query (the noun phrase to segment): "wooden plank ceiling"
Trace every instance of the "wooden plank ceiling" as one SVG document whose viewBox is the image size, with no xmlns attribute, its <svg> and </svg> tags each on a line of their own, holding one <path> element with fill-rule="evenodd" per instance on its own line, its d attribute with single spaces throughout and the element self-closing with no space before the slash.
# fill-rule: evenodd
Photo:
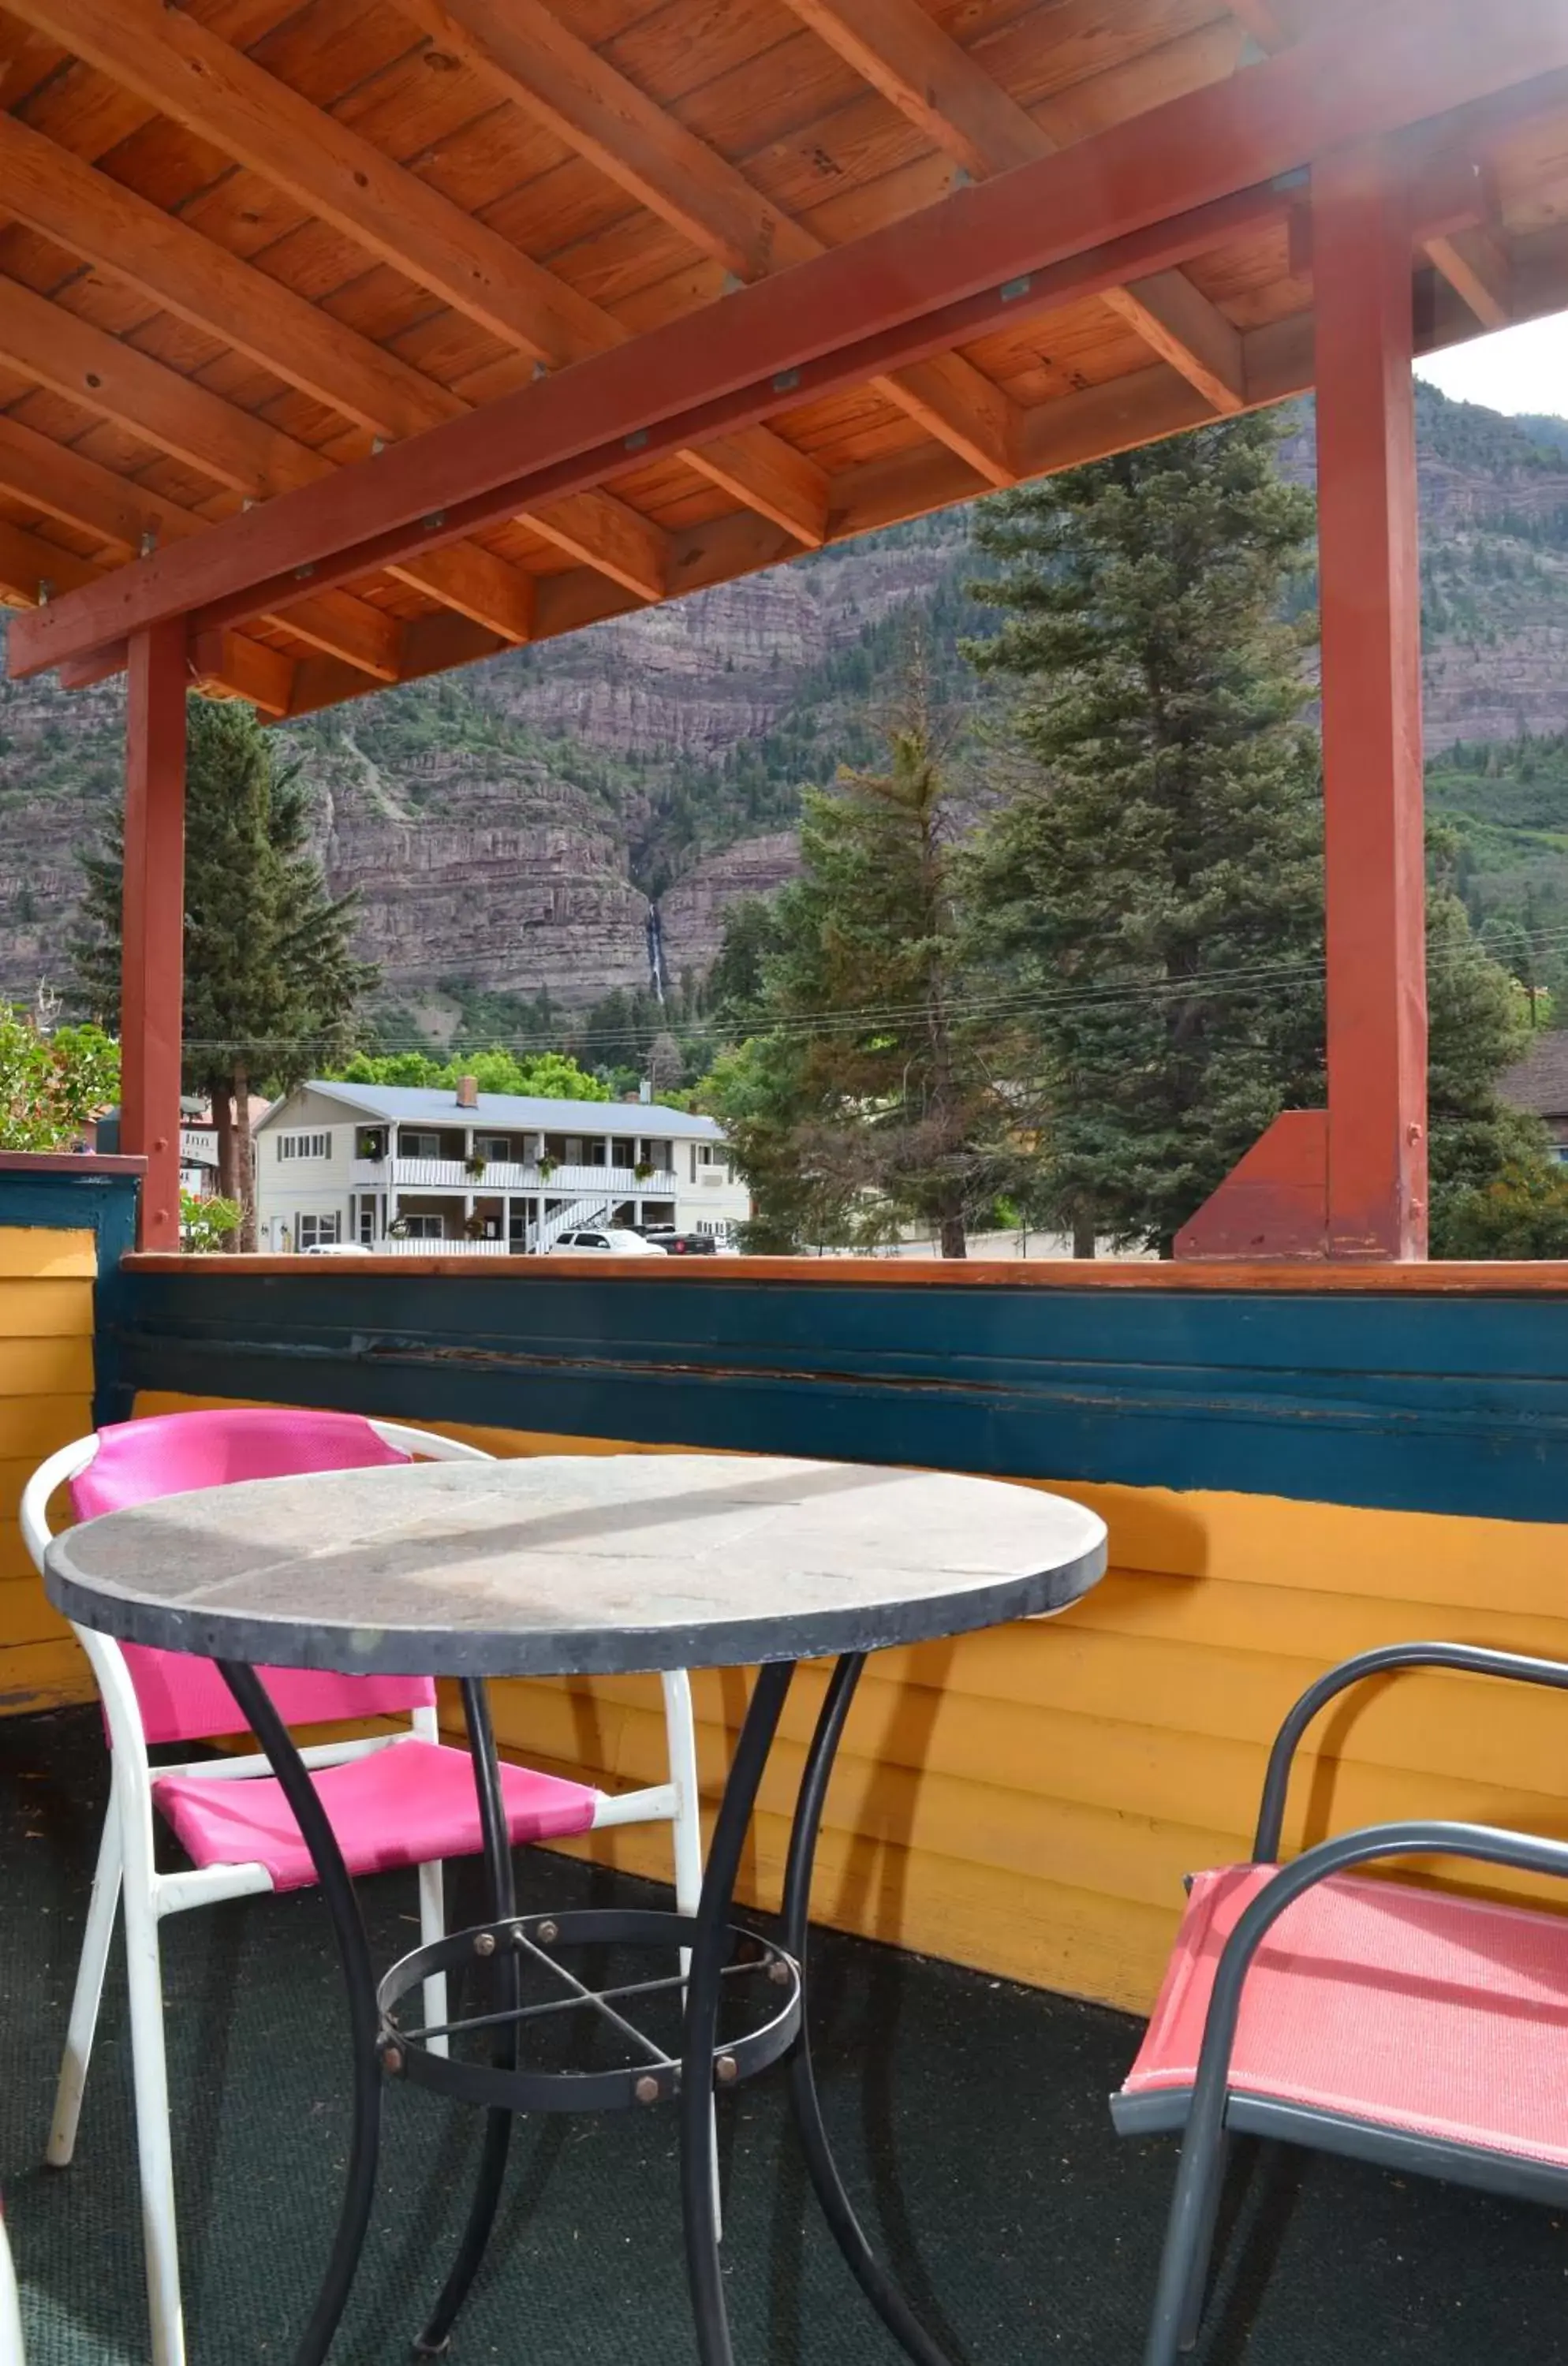
<svg viewBox="0 0 1568 2366">
<path fill-rule="evenodd" d="M 673 321 L 1010 170 L 1201 89 L 1385 0 L 0 0 L 0 600 L 28 607 Z M 198 678 L 283 716 L 635 608 L 1141 438 L 1288 395 L 1311 383 L 1312 256 L 1303 193 L 1191 261 L 1021 319 L 972 343 L 673 453 L 354 582 L 298 599 L 197 645 Z M 1440 223 L 1415 261 L 1421 341 L 1429 345 L 1568 304 L 1568 106 L 1546 92 L 1489 143 L 1473 203 Z"/>
</svg>

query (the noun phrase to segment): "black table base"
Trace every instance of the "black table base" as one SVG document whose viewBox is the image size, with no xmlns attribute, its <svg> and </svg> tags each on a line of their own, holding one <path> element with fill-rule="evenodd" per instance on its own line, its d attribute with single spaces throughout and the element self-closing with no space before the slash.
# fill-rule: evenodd
<svg viewBox="0 0 1568 2366">
<path fill-rule="evenodd" d="M 254 1668 L 220 1662 L 227 1684 L 292 1806 L 322 1885 L 348 1993 L 354 2085 L 353 2144 L 339 2224 L 323 2281 L 293 2366 L 322 2366 L 350 2293 L 367 2230 L 375 2187 L 383 2077 L 404 2077 L 485 2108 L 486 2130 L 468 2219 L 446 2283 L 413 2348 L 423 2355 L 444 2352 L 494 2229 L 514 2112 L 624 2108 L 674 2101 L 680 2112 L 682 2202 L 687 2268 L 701 2366 L 734 2366 L 720 2265 L 713 2119 L 714 2094 L 790 2056 L 790 2103 L 811 2182 L 829 2230 L 864 2293 L 916 2366 L 950 2366 L 873 2251 L 843 2188 L 822 2121 L 806 2021 L 809 1892 L 827 1788 L 865 1655 L 852 1652 L 838 1660 L 807 1758 L 788 1848 L 781 1944 L 733 1925 L 734 1892 L 747 1834 L 795 1667 L 783 1661 L 760 1669 L 726 1784 L 695 1917 L 624 1910 L 518 1916 L 489 1696 L 479 1679 L 462 1684 L 483 1835 L 488 1921 L 415 1950 L 376 1984 L 354 1888 L 310 1776 Z M 523 2068 L 520 2042 L 530 2022 L 575 2008 L 614 2023 L 641 2058 L 630 2067 L 587 2073 Z M 572 1973 L 567 1959 L 578 1946 L 605 1943 L 679 1951 L 682 1968 L 668 1976 L 599 1990 Z M 440 2024 L 405 2026 L 398 2007 L 434 1972 L 479 1964 L 488 1972 L 483 2011 Z M 682 2049 L 679 2060 L 649 2041 L 630 2015 L 637 2000 L 684 1986 Z M 757 1993 L 758 2026 L 719 2042 L 720 2000 L 742 1989 Z M 431 2039 L 490 2031 L 489 2064 L 431 2049 Z M 534 2006 L 520 2001 L 524 1965 L 548 1968 L 562 1993 Z"/>
</svg>

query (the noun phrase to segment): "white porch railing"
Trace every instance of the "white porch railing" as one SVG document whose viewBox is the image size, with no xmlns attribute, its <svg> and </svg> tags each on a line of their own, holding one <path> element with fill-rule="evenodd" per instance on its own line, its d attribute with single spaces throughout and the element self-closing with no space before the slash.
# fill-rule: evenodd
<svg viewBox="0 0 1568 2366">
<path fill-rule="evenodd" d="M 464 1255 L 503 1256 L 511 1253 L 508 1243 L 498 1239 L 475 1239 L 465 1237 L 443 1239 L 389 1236 L 366 1245 L 377 1256 Z"/>
<path fill-rule="evenodd" d="M 454 1191 L 478 1194 L 611 1192 L 619 1197 L 671 1197 L 677 1188 L 673 1171 L 658 1169 L 639 1177 L 632 1166 L 557 1165 L 544 1177 L 537 1166 L 499 1161 L 488 1163 L 481 1176 L 470 1173 L 465 1161 L 398 1158 L 380 1161 L 355 1160 L 351 1179 L 355 1188 Z"/>
</svg>

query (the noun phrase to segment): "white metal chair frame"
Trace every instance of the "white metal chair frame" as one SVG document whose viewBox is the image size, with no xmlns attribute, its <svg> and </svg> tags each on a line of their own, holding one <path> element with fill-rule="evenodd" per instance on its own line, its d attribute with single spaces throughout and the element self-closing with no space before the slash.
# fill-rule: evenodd
<svg viewBox="0 0 1568 2366">
<path fill-rule="evenodd" d="M 154 2366 L 185 2366 L 159 1939 L 159 1923 L 167 1915 L 274 1888 L 270 1870 L 254 1863 L 159 1873 L 154 1862 L 154 1781 L 173 1775 L 223 1781 L 272 1776 L 268 1761 L 259 1753 L 152 1767 L 130 1670 L 116 1640 L 73 1624 L 99 1686 L 110 1739 L 111 1786 L 46 2154 L 48 2164 L 64 2169 L 73 2157 L 117 1910 L 123 1888 L 135 2109 Z M 661 1677 L 670 1762 L 669 1782 L 617 1795 L 597 1793 L 592 1829 L 655 1821 L 671 1823 L 677 1912 L 694 1916 L 702 1892 L 703 1863 L 694 1718 L 688 1676 L 675 1671 Z M 31 1475 L 23 1493 L 19 1518 L 24 1542 L 39 1573 L 51 1536 L 46 1511 L 52 1494 L 88 1469 L 98 1443 L 90 1436 L 56 1451 Z M 300 1758 L 312 1770 L 342 1764 L 414 1739 L 437 1740 L 436 1711 L 429 1707 L 412 1710 L 407 1730 L 301 1748 Z M 417 1428 L 373 1419 L 368 1425 L 384 1444 L 413 1457 L 434 1460 L 491 1460 L 481 1450 Z M 443 1869 L 439 1860 L 418 1866 L 422 1945 L 442 1937 L 445 1928 Z M 446 2020 L 446 1977 L 424 1983 L 427 2021 Z M 0 2366 L 12 2366 L 6 2344 L 7 2263 L 0 2259 Z"/>
</svg>

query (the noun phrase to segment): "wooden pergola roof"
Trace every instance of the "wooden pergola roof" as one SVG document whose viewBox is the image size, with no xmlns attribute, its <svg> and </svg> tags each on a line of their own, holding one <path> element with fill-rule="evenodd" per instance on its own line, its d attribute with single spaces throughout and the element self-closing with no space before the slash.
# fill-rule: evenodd
<svg viewBox="0 0 1568 2366">
<path fill-rule="evenodd" d="M 32 613 L 12 624 L 10 669 L 92 681 L 124 665 L 129 634 L 171 616 L 187 620 L 196 678 L 285 716 L 578 627 L 1081 459 L 1304 389 L 1314 380 L 1310 164 L 1344 141 L 1389 139 L 1407 171 L 1419 346 L 1568 305 L 1568 10 L 1560 0 L 0 0 L 0 597 Z"/>
</svg>

